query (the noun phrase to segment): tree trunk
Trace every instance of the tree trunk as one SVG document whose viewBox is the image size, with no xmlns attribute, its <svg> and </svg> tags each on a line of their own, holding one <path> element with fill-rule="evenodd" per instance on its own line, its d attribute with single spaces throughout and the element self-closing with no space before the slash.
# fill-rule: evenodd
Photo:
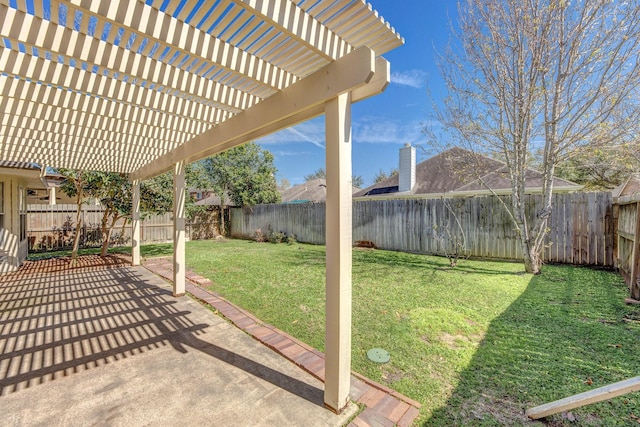
<svg viewBox="0 0 640 427">
<path fill-rule="evenodd" d="M 124 237 L 126 229 L 126 227 L 127 223 L 131 220 L 128 218 L 124 218 L 121 229 L 121 238 L 123 243 L 125 242 Z"/>
<path fill-rule="evenodd" d="M 219 231 L 220 235 L 224 237 L 226 232 L 225 227 L 224 211 L 224 207 L 221 203 L 220 207 L 219 220 Z"/>
<path fill-rule="evenodd" d="M 107 221 L 103 216 L 103 225 L 102 234 L 103 240 L 102 245 L 101 252 L 100 256 L 103 257 L 107 256 L 108 250 L 113 229 L 119 217 L 116 213 L 113 217 L 110 225 L 107 225 Z"/>
<path fill-rule="evenodd" d="M 102 247 L 100 256 L 103 257 L 106 255 L 106 249 L 108 249 L 109 239 L 107 232 L 108 228 L 107 226 L 108 218 L 110 214 L 110 209 L 106 206 L 101 221 L 101 227 Z"/>
<path fill-rule="evenodd" d="M 71 257 L 71 267 L 75 267 L 77 263 L 80 235 L 82 227 L 82 196 L 79 190 L 76 201 L 77 206 L 76 221 L 76 232 L 75 232 L 73 245 Z"/>
<path fill-rule="evenodd" d="M 530 242 L 523 239 L 522 244 L 523 257 L 524 261 L 525 271 L 531 274 L 540 274 L 541 260 L 538 250 L 534 246 L 536 245 L 531 245 Z"/>
<path fill-rule="evenodd" d="M 541 273 L 542 259 L 542 251 L 544 247 L 544 241 L 547 231 L 546 223 L 551 210 L 550 199 L 545 199 L 545 206 L 543 210 L 538 213 L 533 227 L 529 230 L 527 220 L 525 216 L 524 205 L 518 213 L 518 227 L 520 231 L 521 248 L 526 273 L 537 274 Z"/>
<path fill-rule="evenodd" d="M 100 257 L 104 257 L 107 255 L 111 233 L 112 228 L 108 228 L 103 236 L 103 240 L 101 250 Z"/>
</svg>

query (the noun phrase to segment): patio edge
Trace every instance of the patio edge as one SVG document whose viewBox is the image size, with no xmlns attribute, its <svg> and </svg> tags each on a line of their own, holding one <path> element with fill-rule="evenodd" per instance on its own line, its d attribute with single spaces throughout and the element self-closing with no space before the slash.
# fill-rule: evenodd
<svg viewBox="0 0 640 427">
<path fill-rule="evenodd" d="M 228 301 L 218 294 L 205 288 L 213 283 L 210 280 L 187 269 L 186 274 L 186 291 L 198 300 L 209 305 L 237 327 L 313 376 L 324 382 L 324 353 L 323 353 L 273 326 L 262 321 L 250 313 Z M 376 425 L 409 427 L 419 414 L 420 403 L 401 394 L 360 374 L 352 371 L 351 396 L 353 401 L 366 407 L 348 426 L 364 427 Z M 171 259 L 166 258 L 149 258 L 142 261 L 143 267 L 171 283 L 173 279 Z"/>
</svg>

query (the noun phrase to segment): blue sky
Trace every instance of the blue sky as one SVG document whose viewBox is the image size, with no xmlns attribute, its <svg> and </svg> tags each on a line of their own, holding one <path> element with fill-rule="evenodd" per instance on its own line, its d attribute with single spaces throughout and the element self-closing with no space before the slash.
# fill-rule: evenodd
<svg viewBox="0 0 640 427">
<path fill-rule="evenodd" d="M 384 93 L 352 105 L 352 148 L 353 174 L 362 176 L 366 186 L 371 184 L 375 175 L 380 169 L 387 171 L 397 167 L 399 148 L 407 142 L 417 145 L 425 146 L 425 139 L 421 132 L 421 125 L 428 120 L 433 100 L 428 95 L 428 90 L 435 101 L 442 95 L 442 82 L 434 58 L 434 44 L 439 50 L 445 46 L 449 37 L 449 19 L 456 19 L 456 2 L 452 0 L 369 0 L 375 10 L 405 38 L 405 45 L 383 55 L 391 64 L 391 83 Z M 277 179 L 287 178 L 293 185 L 304 182 L 304 176 L 325 167 L 324 117 L 320 117 L 256 141 L 274 154 L 276 166 L 278 170 Z M 426 156 L 419 151 L 419 160 Z"/>
</svg>

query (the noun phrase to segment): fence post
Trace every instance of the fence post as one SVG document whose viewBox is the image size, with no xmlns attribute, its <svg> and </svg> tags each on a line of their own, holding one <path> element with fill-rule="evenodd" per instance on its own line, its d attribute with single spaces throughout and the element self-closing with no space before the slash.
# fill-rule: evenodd
<svg viewBox="0 0 640 427">
<path fill-rule="evenodd" d="M 631 267 L 630 283 L 629 284 L 631 298 L 638 300 L 640 300 L 640 288 L 638 285 L 638 279 L 640 263 L 639 264 L 640 250 L 640 201 L 636 203 L 636 216 L 633 245 Z"/>
<path fill-rule="evenodd" d="M 611 264 L 615 269 L 619 269 L 619 262 L 618 262 L 620 242 L 619 243 L 620 238 L 618 233 L 619 223 L 619 212 L 620 208 L 617 200 L 612 203 L 611 209 L 612 217 L 611 221 L 612 233 L 613 238 L 612 241 L 612 257 Z"/>
</svg>

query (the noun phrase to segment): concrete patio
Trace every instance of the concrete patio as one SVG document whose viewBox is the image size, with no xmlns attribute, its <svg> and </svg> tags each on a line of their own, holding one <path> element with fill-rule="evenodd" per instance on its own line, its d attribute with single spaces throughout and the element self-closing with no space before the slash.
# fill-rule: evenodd
<svg viewBox="0 0 640 427">
<path fill-rule="evenodd" d="M 189 297 L 172 298 L 170 284 L 142 267 L 130 267 L 118 258 L 109 258 L 105 261 L 82 257 L 81 266 L 71 269 L 65 259 L 28 263 L 18 272 L 0 277 L 0 405 L 3 425 L 85 425 L 96 424 L 119 425 L 278 425 L 337 426 L 345 424 L 358 410 L 352 402 L 340 416 L 324 408 L 322 382 L 254 339 Z"/>
</svg>

